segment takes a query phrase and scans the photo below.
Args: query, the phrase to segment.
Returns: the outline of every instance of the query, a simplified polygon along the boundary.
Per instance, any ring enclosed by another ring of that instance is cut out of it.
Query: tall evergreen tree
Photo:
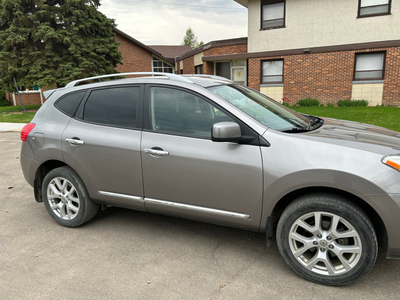
[[[184,36],[182,45],[187,45],[191,46],[192,49],[197,48],[205,44],[201,41],[199,44],[197,38],[192,29],[189,27],[186,31],[185,36]]]
[[[122,56],[118,49],[118,44],[112,30],[115,25],[114,20],[108,18],[96,9],[100,6],[100,0],[0,0],[0,75],[8,91],[13,91],[13,76],[17,79],[18,84],[29,87],[36,85],[40,87],[55,86],[62,86],[73,79],[78,79],[98,74],[115,73],[114,68],[121,63]]]

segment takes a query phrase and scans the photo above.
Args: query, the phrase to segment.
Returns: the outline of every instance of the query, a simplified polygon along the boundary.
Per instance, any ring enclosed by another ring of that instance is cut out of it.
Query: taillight
[[[28,136],[31,131],[36,125],[35,123],[29,123],[25,125],[21,131],[21,135],[20,136],[22,141],[25,142]]]

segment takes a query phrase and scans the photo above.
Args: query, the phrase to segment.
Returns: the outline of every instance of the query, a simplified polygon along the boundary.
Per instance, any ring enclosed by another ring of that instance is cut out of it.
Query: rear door
[[[240,122],[202,96],[183,89],[159,86],[148,86],[146,90],[145,121],[145,129],[142,136],[142,154],[145,202],[146,210],[153,212],[175,215],[238,227],[243,227],[257,230],[259,226],[262,202],[262,164],[260,148],[257,144],[244,144],[216,142],[211,141],[211,129],[214,123],[223,121]],[[253,133],[249,133],[257,140],[258,136]]]
[[[87,94],[85,99],[81,103],[75,116],[70,122],[64,131],[62,137],[62,149],[65,162],[75,170],[83,180],[92,198],[106,203],[140,210],[144,210],[141,160],[140,155],[140,144],[141,134],[143,86],[139,85],[123,85],[91,90]]]

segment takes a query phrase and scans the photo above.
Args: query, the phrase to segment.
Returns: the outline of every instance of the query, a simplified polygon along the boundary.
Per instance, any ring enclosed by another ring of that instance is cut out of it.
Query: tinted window
[[[83,91],[77,93],[69,94],[63,97],[55,103],[55,107],[61,111],[69,116],[73,116],[79,104],[86,92],[87,91]]]
[[[218,122],[229,121],[233,121],[230,117],[206,101],[190,93],[179,90],[155,87],[151,89],[151,118],[152,130],[159,132],[195,137],[211,139],[211,129],[214,124]]]
[[[91,93],[84,107],[83,119],[87,121],[107,125],[122,127],[132,128],[136,127],[136,121],[137,107],[140,91],[140,87],[120,87],[116,88],[113,88],[101,90],[96,90]]]

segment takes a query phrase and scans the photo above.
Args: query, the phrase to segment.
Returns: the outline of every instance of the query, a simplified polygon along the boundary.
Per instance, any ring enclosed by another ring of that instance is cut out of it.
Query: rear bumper
[[[24,143],[23,143],[21,148],[20,163],[23,174],[26,181],[33,187],[34,187],[34,183],[36,172],[39,166],[37,162],[33,160],[29,146]]]

